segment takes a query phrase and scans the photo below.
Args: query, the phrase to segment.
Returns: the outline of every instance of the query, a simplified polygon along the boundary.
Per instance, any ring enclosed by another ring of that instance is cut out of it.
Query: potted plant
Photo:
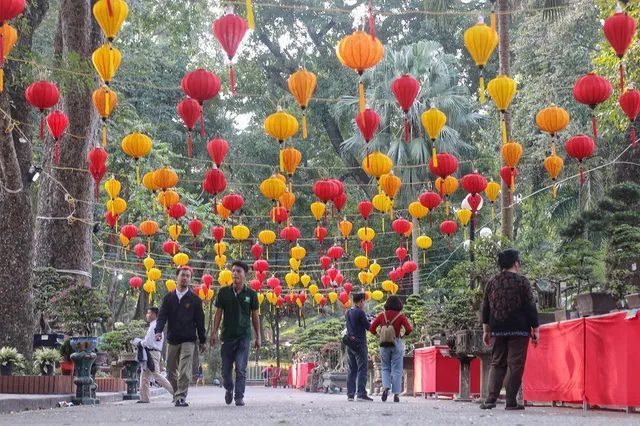
[[[60,364],[61,374],[65,376],[69,376],[73,375],[74,365],[73,361],[71,359],[71,355],[73,352],[71,345],[71,341],[68,339],[62,343],[60,350],[61,359]]]
[[[0,349],[0,375],[5,376],[11,376],[14,370],[15,369],[24,368],[24,356],[18,352],[15,347],[4,347]]]
[[[54,348],[40,348],[35,351],[35,357],[34,366],[36,370],[39,370],[41,375],[48,376],[53,376],[55,369],[55,363],[61,361],[61,356],[60,351]]]
[[[147,331],[147,325],[145,321],[139,320],[135,320],[124,324],[121,323],[116,329],[101,336],[98,349],[107,353],[112,361],[116,360],[120,363],[127,360],[135,360],[136,350],[130,343],[135,338],[141,338],[145,336]]]

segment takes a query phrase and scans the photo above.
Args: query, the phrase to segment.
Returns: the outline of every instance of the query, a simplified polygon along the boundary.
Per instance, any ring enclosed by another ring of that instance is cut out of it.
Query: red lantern
[[[256,278],[259,282],[263,282],[266,278],[266,272],[256,272],[255,274]]]
[[[272,289],[274,289],[280,286],[280,281],[277,277],[273,276],[267,280],[267,285]]]
[[[313,187],[313,191],[317,198],[326,203],[336,197],[339,193],[339,188],[332,180],[325,179],[314,183]]]
[[[443,181],[446,177],[451,175],[455,173],[457,169],[458,165],[458,161],[456,157],[450,154],[446,153],[440,153],[436,155],[437,161],[437,166],[434,166],[433,158],[430,159],[429,164],[430,171],[435,175],[441,177]]]
[[[338,285],[338,286],[341,285],[344,279],[344,277],[338,270],[338,272],[335,277],[334,280]]]
[[[130,286],[135,289],[140,288],[138,287],[142,286],[143,282],[142,278],[138,277],[132,277],[129,281]]]
[[[466,175],[462,178],[461,183],[462,187],[468,192],[474,195],[481,193],[486,189],[487,183],[487,179],[480,174],[476,171]]]
[[[58,88],[53,84],[43,80],[41,80],[30,85],[25,92],[25,98],[31,105],[40,111],[40,139],[44,140],[44,114],[45,110],[52,107],[57,104],[60,96]]]
[[[138,234],[138,230],[136,226],[132,224],[127,224],[127,225],[121,227],[121,232],[127,239],[131,240],[137,236]]]
[[[405,262],[402,267],[404,271],[405,271],[408,273],[412,273],[417,270],[418,266],[416,263],[416,262],[410,260],[406,262]]]
[[[198,250],[197,249],[196,240],[198,235],[201,231],[203,226],[202,222],[197,219],[193,219],[187,223],[191,231],[194,238],[194,252]]]
[[[358,209],[361,215],[365,221],[369,219],[368,218],[373,208],[372,202],[368,201],[361,201],[358,205]]]
[[[118,218],[118,216],[117,215],[113,215],[110,211],[107,211],[105,214],[105,219],[110,228],[114,228],[117,222]]]
[[[327,254],[330,258],[336,261],[341,258],[342,258],[344,254],[344,250],[341,246],[337,245],[334,245],[328,249]]]
[[[594,138],[597,138],[597,125],[595,111],[596,106],[606,101],[612,93],[613,89],[609,81],[591,72],[579,79],[575,84],[573,88],[573,94],[575,99],[581,103],[589,106],[592,110],[592,125]]]
[[[254,291],[258,291],[261,290],[262,286],[262,284],[259,280],[255,279],[256,280],[251,280],[250,284],[250,288],[254,290]]]
[[[275,295],[279,297],[282,291],[282,287],[279,285],[275,287],[274,290]]]
[[[365,252],[366,256],[369,256],[373,248],[373,242],[371,241],[361,241],[361,249]]]
[[[281,223],[287,221],[289,217],[289,215],[285,208],[281,206],[276,206],[278,207],[273,207],[270,212],[270,217],[278,223]]]
[[[253,265],[254,266],[254,270],[258,272],[264,272],[268,269],[269,265],[269,263],[265,260],[259,259],[261,260],[256,260]]]
[[[338,212],[339,214],[347,201],[347,195],[344,191],[342,193],[333,199],[333,204]]]
[[[432,229],[432,210],[439,206],[442,200],[441,196],[437,193],[432,191],[427,191],[421,195],[419,200],[421,204],[429,209],[429,225]]]
[[[344,193],[344,183],[338,179],[332,178],[331,179],[327,179],[332,182],[336,185],[336,192],[332,200]]]
[[[203,181],[203,189],[207,192],[213,195],[214,199],[214,207],[217,207],[216,199],[217,195],[225,190],[226,186],[226,180],[225,176],[223,172],[217,169],[212,169],[207,172]]]
[[[411,223],[407,220],[403,218],[398,218],[392,222],[392,229],[398,234],[402,237],[406,232],[408,232],[411,226]]]
[[[212,276],[209,274],[205,274],[202,276],[202,280],[207,287],[211,287],[211,285],[213,281],[213,276]]]
[[[593,154],[595,150],[595,143],[590,137],[580,134],[569,139],[566,143],[565,149],[568,155],[578,160],[579,164],[581,184],[584,184],[584,177],[582,165],[582,161]]]
[[[369,165],[368,161],[369,157],[369,143],[373,138],[375,133],[379,126],[380,122],[380,117],[374,110],[370,109],[365,109],[365,110],[357,114],[355,119],[356,123],[362,134],[366,144],[366,151],[367,165]]]
[[[456,232],[457,230],[457,226],[456,222],[449,220],[448,220],[441,223],[440,228],[441,232],[449,237],[448,242],[448,246],[450,251],[451,249],[451,241],[450,236]]]
[[[620,75],[620,84],[621,92],[624,92],[624,68],[622,62],[623,57],[631,43],[636,30],[636,21],[627,14],[623,14],[619,5],[617,5],[615,14],[611,17],[605,20],[603,28],[606,38],[614,49],[620,61],[619,69]]]
[[[58,141],[66,129],[68,125],[69,121],[66,115],[60,111],[56,110],[48,115],[46,118],[47,126],[55,142],[55,161],[57,165],[59,162],[59,145]]]
[[[406,248],[402,247],[398,247],[396,250],[396,255],[401,263],[405,258],[408,252],[408,251]]]
[[[391,85],[391,90],[398,101],[405,115],[404,121],[405,131],[405,142],[408,143],[410,139],[410,134],[409,130],[408,117],[409,112],[420,90],[420,84],[418,80],[407,74],[405,74],[393,81]]]
[[[146,248],[145,244],[139,243],[134,248],[134,250],[138,258],[142,258],[145,254],[146,252]]]
[[[344,305],[345,304],[349,301],[349,294],[345,291],[346,292],[341,292],[338,297],[340,302]]]
[[[280,236],[291,243],[295,242],[300,236],[301,235],[299,229],[294,226],[291,223],[290,225],[283,228],[281,232],[280,231]]]
[[[217,95],[220,89],[221,85],[219,78],[215,74],[203,69],[198,69],[188,73],[182,78],[181,86],[184,93],[188,96],[196,100],[200,105],[201,133],[201,137],[205,138],[203,104]]]
[[[180,102],[177,107],[177,111],[184,123],[188,133],[188,157],[192,157],[192,135],[191,133],[195,126],[198,120],[202,113],[202,108],[196,99],[189,98]]]
[[[321,275],[321,282],[323,286],[325,289],[329,286],[331,282],[331,278],[327,275],[323,275],[322,277]]]
[[[335,280],[338,274],[338,271],[334,266],[327,271],[327,274],[332,281],[336,281]]]
[[[215,226],[212,230],[212,235],[219,244],[225,236],[225,228],[221,226]]]
[[[306,294],[304,293],[300,293],[297,297],[301,302],[303,305],[306,302],[307,298]]]
[[[325,297],[324,295],[318,304],[323,308],[324,308],[325,304],[326,306],[327,300],[326,295]],[[325,287],[326,289],[326,286]]]
[[[183,204],[178,202],[171,207],[168,212],[169,216],[177,220],[184,216],[186,213],[186,208]]]
[[[241,18],[233,14],[233,9],[229,8],[225,16],[215,21],[213,25],[213,31],[215,36],[222,46],[226,53],[229,60],[230,86],[232,94],[235,94],[235,80],[232,62],[233,58],[236,54],[238,48],[248,28],[247,23]]]
[[[636,145],[635,129],[634,122],[637,116],[640,112],[640,92],[634,89],[629,89],[620,96],[619,101],[621,107],[629,119],[631,123],[631,142],[633,147],[637,146]]]
[[[399,276],[396,270],[394,269],[388,273],[388,275],[390,280],[394,282],[396,282],[399,278]]]
[[[314,232],[314,236],[317,238],[318,242],[322,244],[328,233],[327,229],[323,227],[319,226],[315,228]]]
[[[257,243],[253,245],[252,245],[251,249],[253,256],[254,254],[255,259],[260,259],[260,258],[262,255],[264,250],[263,246]]]
[[[283,297],[278,296],[276,304],[279,308],[282,307],[285,301]],[[280,288],[279,292],[282,292],[281,287],[278,288]]]
[[[284,300],[286,304],[291,304],[292,302],[292,296],[290,294],[286,294],[284,297]]]
[[[207,150],[212,160],[217,167],[220,167],[224,160],[229,150],[229,146],[227,141],[219,138],[215,138],[208,142],[207,146]]]
[[[397,274],[399,279],[402,279],[404,276],[406,272],[403,267],[404,266],[400,266],[396,268],[396,274]]]
[[[233,213],[242,208],[244,202],[243,197],[237,194],[230,194],[222,198],[222,204],[225,208]]]
[[[99,199],[100,182],[106,172],[106,163],[108,156],[107,152],[103,149],[99,147],[89,150],[88,156],[89,166],[89,170],[95,182],[96,201],[100,200]]]
[[[320,266],[321,264],[322,269],[326,271],[329,267],[331,263],[331,258],[327,256],[321,256],[319,260]]]
[[[502,180],[509,189],[509,205],[511,205],[511,193],[515,191],[515,180],[518,175],[518,171],[516,167],[512,169],[508,166],[501,167],[500,174]]]

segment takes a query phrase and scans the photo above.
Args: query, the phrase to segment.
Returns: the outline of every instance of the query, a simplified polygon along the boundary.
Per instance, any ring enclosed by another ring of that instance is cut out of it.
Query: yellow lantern
[[[174,224],[169,227],[168,230],[170,236],[173,241],[177,241],[178,238],[182,231],[182,229],[180,225]]]
[[[352,301],[350,300],[348,300],[347,303],[344,304],[344,307],[347,309],[351,307],[352,303]]]
[[[385,213],[390,210],[392,204],[390,199],[384,194],[378,194],[373,197],[372,202],[373,207],[377,210],[384,214]],[[381,227],[383,233],[384,231],[384,218],[383,216]]]
[[[368,160],[364,158],[361,165],[364,171],[369,175],[375,177],[378,182],[381,176],[389,173],[393,166],[392,160],[386,155],[378,151],[369,154]]]
[[[302,155],[300,151],[290,146],[282,150],[282,159],[284,170],[291,179],[296,170],[302,158]]]
[[[93,7],[93,15],[100,26],[109,42],[113,42],[123,22],[128,15],[129,9],[127,4],[122,0],[98,0]]]
[[[409,214],[418,221],[418,232],[420,225],[420,219],[424,218],[429,212],[429,209],[421,204],[418,200],[409,204],[408,209]]]
[[[375,232],[372,228],[368,227],[363,227],[358,230],[357,234],[359,239],[366,242],[371,241],[375,238],[376,233]]]
[[[306,109],[307,108],[312,95],[316,87],[317,79],[313,73],[301,68],[289,77],[288,84],[289,90],[296,100],[302,110],[303,139],[307,139],[307,134]]]
[[[367,294],[366,298],[367,300],[372,299],[373,293],[370,291],[366,291],[366,296]]]
[[[423,250],[423,264],[426,264],[426,250],[432,246],[432,242],[431,238],[425,235],[422,235],[416,238],[416,244],[419,248]]]
[[[301,308],[302,308],[303,304],[301,299],[297,298],[296,301],[297,306]]]
[[[266,118],[264,122],[265,132],[278,141],[280,149],[280,171],[284,171],[283,152],[283,144],[285,140],[295,135],[298,130],[298,123],[295,117],[283,111],[279,106],[277,112]]]
[[[367,257],[363,256],[357,256],[354,260],[354,264],[357,268],[362,270],[368,267],[369,265],[369,260]]]
[[[291,253],[291,257],[298,261],[299,261],[305,257],[306,253],[306,249],[298,244],[298,245],[294,246],[290,251]]]
[[[206,297],[207,301],[209,301],[213,299],[214,295],[215,294],[213,289],[208,289]]]
[[[247,239],[248,238],[250,234],[250,230],[246,226],[242,224],[239,224],[231,228],[231,234],[233,238],[239,241],[243,241]]]
[[[106,209],[111,212],[113,216],[117,216],[121,215],[125,210],[126,212],[127,205],[126,201],[123,199],[118,197],[112,200],[107,201],[106,205]]]
[[[259,293],[257,294],[259,305],[262,305],[263,301],[264,301],[265,297],[262,293]]]
[[[175,281],[170,279],[165,282],[166,287],[169,292],[171,292],[175,290],[177,285]]]
[[[464,42],[467,49],[474,60],[476,65],[480,71],[480,102],[485,103],[485,93],[483,69],[498,44],[499,38],[493,24],[493,13],[492,15],[492,26],[490,27],[484,23],[484,18],[480,17],[476,25],[468,29],[464,34]]]
[[[301,261],[294,258],[290,258],[289,260],[289,264],[291,268],[295,271],[298,271],[301,264]]]
[[[117,93],[106,86],[104,86],[94,91],[92,95],[92,101],[103,122],[102,133],[102,143],[105,147],[107,143],[107,120],[115,107],[117,102]]]
[[[446,115],[441,111],[434,107],[432,107],[421,115],[421,119],[423,126],[432,142],[432,158],[434,167],[438,167],[435,143],[436,140],[439,136],[447,121]]]
[[[227,269],[224,269],[219,272],[218,277],[218,283],[222,286],[220,287],[225,287],[231,284],[232,282],[232,275],[231,271]]]
[[[144,186],[148,189],[154,193],[161,188],[155,184],[154,179],[154,171],[146,173],[143,177],[143,186]]]
[[[222,242],[218,243],[215,243],[214,246],[214,252],[220,255],[224,254],[227,248],[227,247],[226,243]]]
[[[396,294],[399,288],[399,286],[397,284],[393,283],[393,284],[390,291],[391,291],[391,294],[394,295]]]
[[[217,204],[216,206],[216,210],[218,214],[225,223],[227,221],[231,214],[231,210],[227,209],[223,204]]]
[[[258,237],[259,241],[266,246],[266,258],[268,261],[269,257],[269,245],[270,245],[275,242],[276,238],[276,233],[270,230],[264,230],[260,232],[259,231]]]
[[[112,177],[112,178],[105,182],[104,185],[105,190],[109,196],[111,200],[116,199],[121,189],[121,185],[119,181]]]
[[[155,284],[152,280],[148,280],[144,283],[143,288],[143,290],[148,293],[150,294],[154,292],[155,290]]]
[[[309,286],[309,291],[313,298],[314,297],[315,299],[315,296],[318,292],[319,289],[317,285],[313,284]],[[322,297],[321,294],[320,296]]]
[[[343,237],[346,239],[348,238],[351,232],[353,227],[352,223],[345,218],[345,219],[339,222],[339,229]]]
[[[160,269],[154,268],[150,268],[146,273],[148,279],[152,281],[156,281],[161,278],[161,273]]]
[[[93,52],[92,56],[92,60],[94,67],[107,87],[113,78],[121,62],[122,57],[120,51],[109,44],[104,44]]]
[[[373,281],[375,277],[373,273],[369,272],[365,272],[366,276],[366,284],[371,284]]]
[[[457,216],[462,225],[464,230],[463,239],[465,240],[467,239],[466,232],[466,227],[472,215],[472,211],[464,208],[462,209],[461,209],[457,212]]]
[[[495,217],[494,210],[494,203],[498,196],[500,192],[500,185],[494,181],[490,181],[487,185],[485,192],[488,198],[491,203],[491,217],[493,221]]]
[[[313,216],[316,220],[316,221],[320,221],[320,220],[325,213],[326,209],[326,207],[324,203],[320,202],[315,202],[311,204],[310,208]]]
[[[155,263],[154,259],[149,256],[144,259],[143,263],[147,271],[154,267]]]
[[[173,256],[173,262],[177,265],[181,267],[185,265],[189,262],[189,256],[184,253],[178,253]]]
[[[300,281],[300,277],[297,273],[293,272],[290,272],[285,275],[285,281],[290,289],[293,289],[295,285],[299,283]]]
[[[386,280],[382,282],[381,287],[384,291],[391,291],[392,287],[394,283],[390,280]]]
[[[328,297],[331,303],[333,304],[337,301],[338,297],[338,295],[337,293],[332,291],[328,295]]]
[[[368,272],[362,271],[358,273],[358,278],[361,284],[364,285],[366,284],[367,278],[367,273]]]
[[[444,180],[440,177],[436,179],[434,184],[437,189],[440,193],[442,197],[449,196],[457,190],[459,186],[459,182],[455,177],[451,176],[447,176]]]
[[[377,290],[372,293],[372,298],[376,301],[380,301],[383,299],[384,295],[382,291],[378,290]]]
[[[359,102],[360,112],[365,111],[364,85],[361,78],[364,71],[380,62],[384,55],[384,48],[380,40],[369,34],[363,31],[355,31],[353,34],[342,39],[335,50],[338,58],[342,64],[358,73],[359,77]]]
[[[311,279],[311,278],[309,275],[305,274],[303,274],[300,279],[300,280],[302,284],[305,288],[309,286]]]
[[[322,294],[318,293],[315,293],[313,296],[315,302],[318,304],[320,303],[323,297]]]
[[[135,160],[136,166],[136,170],[137,182],[140,183],[139,166],[139,159],[150,152],[152,147],[152,143],[149,137],[138,132],[134,132],[123,139],[121,145],[124,152]]]
[[[490,95],[500,112],[501,116],[501,123],[503,144],[507,144],[507,133],[505,117],[506,112],[517,91],[517,83],[512,79],[505,75],[500,75],[489,82],[487,89]]]
[[[165,166],[153,172],[152,176],[153,184],[157,189],[161,189],[165,191],[176,186],[178,184],[179,178],[176,172],[168,167]]]
[[[226,263],[227,259],[226,255],[216,255],[214,260],[215,260],[216,265],[221,269],[223,268]]]
[[[121,233],[119,236],[119,238],[122,244],[125,248],[129,246],[130,240],[130,239],[123,234]],[[126,258],[126,255],[125,256]]]
[[[285,192],[286,188],[286,183],[279,179],[273,174],[271,177],[263,181],[260,186],[260,190],[263,196],[267,198],[272,200],[275,204],[279,199]],[[275,223],[275,214],[273,220]]]
[[[381,270],[381,267],[375,260],[374,263],[370,265],[369,269],[371,273],[375,274],[373,275],[377,277]]]

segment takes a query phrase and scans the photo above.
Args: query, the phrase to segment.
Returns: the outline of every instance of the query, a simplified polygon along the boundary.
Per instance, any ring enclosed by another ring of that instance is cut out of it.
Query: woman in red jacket
[[[401,334],[401,328],[404,328],[404,336],[410,334],[412,329],[405,315],[401,313],[403,305],[399,297],[393,295],[388,298],[384,306],[385,311],[377,316],[371,325],[370,330],[372,334],[376,335],[378,327],[388,325],[392,326],[395,333],[395,339],[392,335],[389,341],[385,341],[384,328],[381,331],[380,356],[382,365],[382,381],[383,387],[382,400],[384,403],[387,399],[390,386],[394,397],[394,402],[399,402],[399,395],[401,391],[404,349]]]

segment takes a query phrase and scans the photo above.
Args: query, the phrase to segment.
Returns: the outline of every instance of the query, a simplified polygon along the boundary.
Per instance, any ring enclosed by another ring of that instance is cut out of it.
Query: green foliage
[[[147,325],[145,321],[138,320],[134,320],[121,325],[114,330],[104,334],[100,338],[98,347],[100,351],[107,352],[112,360],[116,360],[121,353],[134,352],[134,349],[130,343],[131,340],[135,338],[142,338],[146,335],[147,329]]]
[[[25,359],[23,355],[19,353],[15,347],[7,347],[0,348],[0,365],[5,366],[9,365],[13,365],[15,369],[20,369],[24,367],[24,363]]]
[[[594,250],[593,244],[590,241],[582,239],[577,239],[559,248],[557,253],[558,257],[555,266],[556,274],[567,283],[568,288],[574,287],[578,293],[585,289],[591,292],[595,289],[601,286],[604,281],[604,260],[602,251]]]
[[[464,330],[469,330],[480,325],[477,311],[474,307],[481,296],[478,291],[470,290],[466,290],[461,293],[454,296],[445,302],[440,312],[440,317],[445,329],[449,334]]]
[[[73,283],[73,279],[68,276],[60,276],[55,268],[35,268],[31,276],[31,282],[33,289],[34,301],[36,312],[40,312],[44,321],[48,324],[54,323],[56,319],[52,304],[50,302],[53,297],[70,287]]]
[[[34,356],[34,368],[37,369],[41,368],[43,366],[54,365],[62,359],[60,351],[56,349],[52,348],[40,348],[35,351]]]
[[[86,284],[74,284],[70,287],[50,299],[51,308],[60,320],[65,331],[70,334],[77,333],[87,336],[91,335],[94,322],[103,322],[109,319],[111,314],[108,306],[100,296],[97,290]]]
[[[61,344],[60,353],[61,356],[63,361],[67,362],[71,361],[71,355],[74,351],[71,345],[71,341],[72,340],[68,339]]]
[[[299,330],[295,338],[292,343],[292,350],[294,353],[299,352],[303,352],[308,354],[312,354],[318,352],[329,343],[336,342],[340,342],[341,338],[341,334],[345,328],[344,320],[332,318],[319,323],[306,329]]]

